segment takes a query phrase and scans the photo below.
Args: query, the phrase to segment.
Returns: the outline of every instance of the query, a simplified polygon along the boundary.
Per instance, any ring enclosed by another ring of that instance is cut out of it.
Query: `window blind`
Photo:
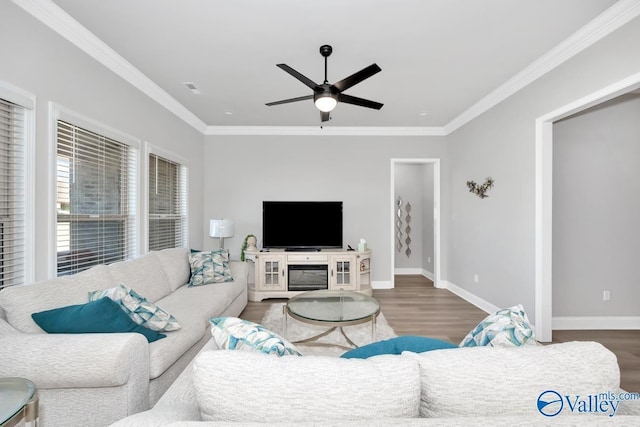
[[[132,258],[135,253],[136,222],[135,217],[136,184],[135,180],[137,151],[128,145],[58,119],[57,126],[57,275],[63,275],[76,273],[94,266]]]
[[[0,99],[0,290],[5,287],[24,283],[25,268],[24,264],[25,254],[25,137],[25,116],[26,110],[22,107],[7,101]]]
[[[175,247],[185,247],[187,242],[187,222],[186,213],[187,209],[186,190],[186,167],[180,164],[150,153],[149,160],[149,225],[149,251]]]

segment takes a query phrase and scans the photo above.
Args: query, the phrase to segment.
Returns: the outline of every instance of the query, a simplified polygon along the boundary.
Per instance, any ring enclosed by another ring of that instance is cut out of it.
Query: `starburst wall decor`
[[[494,181],[491,177],[487,177],[485,181],[482,185],[478,185],[475,181],[467,181],[467,186],[470,192],[475,194],[482,199],[489,197],[486,193],[488,190],[494,186]]]

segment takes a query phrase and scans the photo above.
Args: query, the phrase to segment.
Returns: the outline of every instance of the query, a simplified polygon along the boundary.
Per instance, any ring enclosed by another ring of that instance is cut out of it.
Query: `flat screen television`
[[[296,250],[332,248],[343,248],[343,217],[341,201],[263,201],[263,248],[282,248],[292,250]]]

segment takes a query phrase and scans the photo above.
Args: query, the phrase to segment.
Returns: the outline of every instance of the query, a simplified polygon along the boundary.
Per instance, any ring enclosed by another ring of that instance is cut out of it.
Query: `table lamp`
[[[234,224],[233,220],[229,219],[210,219],[210,228],[209,233],[210,237],[220,238],[220,249],[224,249],[224,238],[228,237],[232,237],[234,234]]]

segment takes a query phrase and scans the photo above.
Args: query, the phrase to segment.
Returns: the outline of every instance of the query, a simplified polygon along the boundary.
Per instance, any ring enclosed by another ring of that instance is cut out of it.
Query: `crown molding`
[[[333,127],[305,126],[208,126],[204,135],[222,135],[267,136],[271,135],[288,136],[445,136],[444,128],[439,127],[369,127],[365,126],[359,127],[345,127],[341,126]]]
[[[620,0],[569,37],[442,127],[325,127],[257,126],[208,126],[189,110],[116,52],[50,0],[11,0],[17,5],[151,98],[204,135],[303,135],[326,136],[332,135],[351,136],[446,136],[482,114],[504,100],[580,52],[640,15],[640,0]]]
[[[207,128],[206,124],[149,78],[97,37],[50,0],[12,0],[16,5],[20,7],[103,65],[128,82],[201,133]]]
[[[569,37],[487,95],[444,126],[445,133],[449,134],[472,120],[563,63],[640,15],[640,0],[620,0]]]

